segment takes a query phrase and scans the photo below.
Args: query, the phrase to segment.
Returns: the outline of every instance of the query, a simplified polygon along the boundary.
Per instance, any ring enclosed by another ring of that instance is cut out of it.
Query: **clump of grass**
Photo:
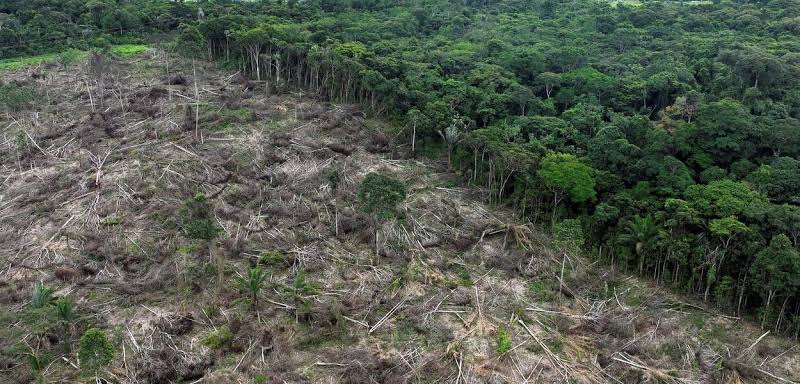
[[[285,266],[287,262],[287,258],[285,254],[278,250],[274,250],[263,253],[259,258],[259,264],[265,266],[272,267]]]
[[[315,294],[320,291],[318,286],[312,282],[307,281],[305,271],[299,271],[296,276],[293,283],[293,288],[297,294],[307,295],[311,295]]]
[[[35,287],[33,291],[31,300],[30,304],[31,308],[38,309],[43,308],[47,306],[52,302],[54,290],[52,288],[46,287],[43,283],[39,282]]]
[[[543,302],[552,302],[555,298],[553,290],[549,288],[547,283],[542,280],[536,280],[530,282],[528,286],[531,293],[534,297],[536,299]]]
[[[233,340],[233,334],[227,326],[222,326],[217,330],[208,335],[203,341],[204,345],[212,349],[220,349],[229,343]]]

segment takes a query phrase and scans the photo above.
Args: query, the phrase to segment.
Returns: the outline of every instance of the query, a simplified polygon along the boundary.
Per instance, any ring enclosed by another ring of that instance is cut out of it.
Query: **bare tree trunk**
[[[415,151],[416,131],[416,121],[413,122],[412,131],[412,140],[411,147],[412,157],[415,157]]]
[[[774,292],[773,290],[770,290],[768,294],[768,298],[764,311],[762,318],[761,328],[763,329],[765,325],[769,310],[772,298],[773,298]]]
[[[195,100],[195,138],[200,137],[199,132],[199,107],[200,103],[199,98],[198,81],[195,63],[195,61],[193,58],[192,62],[194,82]]]

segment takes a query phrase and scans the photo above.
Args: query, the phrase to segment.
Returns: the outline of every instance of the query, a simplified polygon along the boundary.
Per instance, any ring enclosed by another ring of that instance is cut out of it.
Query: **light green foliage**
[[[43,54],[33,56],[5,59],[0,60],[0,70],[16,70],[35,65],[43,63],[52,62],[56,61],[58,57],[57,54]]]
[[[746,232],[749,230],[747,226],[732,216],[712,220],[709,224],[709,228],[712,234],[722,237],[727,237]]]
[[[758,204],[763,204],[767,201],[761,195],[753,191],[746,183],[734,181],[729,179],[722,179],[724,180],[714,181],[705,185],[693,185],[688,188],[685,193],[686,199],[692,207],[704,215],[711,217],[724,217],[741,214],[746,208]]]
[[[595,183],[592,168],[578,160],[574,155],[561,153],[559,154],[548,154],[542,161],[537,174],[542,180],[545,185],[558,193],[566,194],[573,202],[584,202],[595,197],[596,193],[594,189]]]
[[[116,55],[124,57],[133,56],[139,55],[146,52],[150,49],[148,45],[134,44],[127,44],[123,45],[116,45],[111,48],[111,52]]]
[[[105,332],[95,328],[91,328],[81,336],[78,356],[81,370],[84,375],[95,375],[110,364],[114,356],[114,348]]]
[[[369,173],[359,186],[357,197],[362,210],[366,213],[371,215],[379,219],[390,219],[397,216],[396,206],[406,198],[406,185],[401,181],[387,175],[376,173]]]
[[[496,344],[497,342],[497,352],[500,354],[504,354],[510,351],[512,347],[511,340],[510,342],[510,337],[507,330],[503,325],[497,328]]]
[[[82,51],[75,49],[70,49],[57,54],[57,61],[65,70],[69,66],[81,60],[86,57],[86,53]]]

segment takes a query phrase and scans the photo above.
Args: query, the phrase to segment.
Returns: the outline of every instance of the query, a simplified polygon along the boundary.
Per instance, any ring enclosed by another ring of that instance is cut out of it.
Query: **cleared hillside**
[[[29,105],[0,116],[0,368],[1,383],[94,381],[126,383],[249,383],[253,382],[394,383],[409,382],[504,383],[773,382],[799,380],[800,360],[796,345],[785,339],[766,336],[755,325],[709,311],[647,283],[585,260],[571,245],[553,241],[503,208],[486,205],[483,190],[462,188],[443,162],[408,158],[405,147],[397,147],[391,129],[353,106],[320,102],[299,93],[267,96],[264,85],[206,63],[191,62],[154,50],[129,58],[94,57],[65,68],[49,64],[3,72],[3,81],[35,94]],[[379,220],[364,213],[358,195],[360,183],[372,172],[402,180],[408,191],[392,220]],[[114,350],[111,362],[87,376],[80,339],[91,328],[102,330]],[[267,274],[256,305],[236,282],[257,265]],[[210,211],[208,225],[217,229],[208,241],[191,235],[192,208]],[[73,320],[61,321],[49,303],[65,296],[75,301]],[[34,296],[38,282],[55,290],[42,304]],[[31,364],[31,354],[43,364]]]

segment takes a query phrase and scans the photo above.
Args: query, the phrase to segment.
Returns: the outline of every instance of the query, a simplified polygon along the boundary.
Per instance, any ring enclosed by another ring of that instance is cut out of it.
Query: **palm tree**
[[[41,282],[36,284],[36,285],[33,291],[30,306],[37,309],[45,307],[51,303],[53,296],[54,290],[46,286]]]
[[[656,242],[660,234],[659,230],[653,219],[649,216],[643,217],[637,215],[634,219],[626,224],[623,230],[624,231],[619,237],[620,242],[626,245],[633,246],[639,261],[639,274],[642,275],[644,264],[644,255],[646,251],[654,248]]]
[[[67,297],[60,297],[55,304],[55,313],[57,321],[63,326],[64,348],[64,353],[68,355],[71,351],[71,326],[76,317],[74,301]]]
[[[260,267],[256,267],[254,268],[250,268],[246,276],[237,277],[237,284],[239,285],[239,289],[244,293],[250,295],[251,301],[251,308],[254,313],[257,309],[259,296],[260,292],[263,287],[266,275],[265,271]]]

